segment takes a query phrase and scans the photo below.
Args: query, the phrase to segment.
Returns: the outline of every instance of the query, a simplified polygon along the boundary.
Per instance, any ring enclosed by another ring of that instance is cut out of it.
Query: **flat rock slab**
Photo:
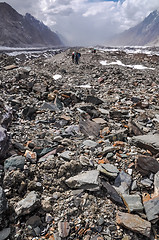
[[[93,121],[99,124],[103,124],[107,123],[104,119],[100,118],[96,118],[92,119]]]
[[[143,155],[139,155],[136,161],[136,166],[135,166],[137,171],[138,171],[144,176],[149,175],[151,173],[157,173],[159,170],[159,163],[155,158],[148,156]]]
[[[143,219],[137,215],[133,215],[128,213],[118,212],[116,218],[117,224],[118,224],[134,232],[140,233],[141,234],[147,237],[150,237],[151,229],[151,223]]]
[[[18,216],[21,215],[25,215],[30,213],[36,209],[36,208],[40,206],[40,200],[38,194],[34,191],[31,192],[23,199],[18,202],[15,207],[15,211]]]
[[[83,143],[83,145],[89,148],[94,148],[99,144],[94,141],[90,140],[85,140]]]
[[[113,165],[108,163],[106,164],[102,164],[98,165],[98,166],[97,170],[109,177],[116,178],[119,172],[119,170]]]
[[[140,211],[140,213],[143,209],[143,206],[141,201],[141,197],[137,194],[132,195],[124,194],[123,193],[122,198],[124,202],[124,203],[128,209],[129,213],[135,211]]]
[[[82,119],[84,120],[80,120],[79,125],[80,132],[84,134],[86,136],[91,136],[95,137],[99,136],[100,132],[100,126],[99,124],[92,121],[88,119],[86,120]]]
[[[91,170],[93,171],[87,171],[85,172],[70,178],[66,180],[66,184],[71,188],[76,188],[89,189],[96,188],[98,187],[98,183],[99,171],[95,170]]]
[[[148,134],[148,135],[135,136],[132,138],[132,142],[136,144],[134,145],[136,145],[141,148],[143,148],[150,151],[154,154],[155,154],[159,153],[159,134],[156,134],[152,135]]]
[[[152,199],[148,201],[144,202],[144,205],[147,218],[149,221],[154,221],[152,220],[157,221],[159,218],[159,196],[157,197]]]
[[[63,153],[59,154],[60,157],[67,161],[70,161],[71,159],[71,155],[72,157],[73,152],[69,151],[64,151]]]

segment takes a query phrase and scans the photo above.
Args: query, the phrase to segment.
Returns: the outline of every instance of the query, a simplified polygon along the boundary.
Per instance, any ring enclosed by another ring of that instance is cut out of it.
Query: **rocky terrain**
[[[36,56],[19,55],[15,57],[4,54],[0,55],[0,185],[0,240],[5,239],[23,240],[40,239],[60,240],[64,239],[101,240],[117,240],[159,239],[158,221],[159,217],[159,65],[159,56],[140,53],[136,54],[128,54],[123,51],[109,52],[97,49],[96,53],[86,48],[77,49],[81,54],[79,65],[72,63],[72,49],[56,52],[56,54],[47,53]]]

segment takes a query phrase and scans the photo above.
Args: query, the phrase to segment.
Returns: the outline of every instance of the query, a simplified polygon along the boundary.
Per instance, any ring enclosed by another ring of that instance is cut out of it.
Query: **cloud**
[[[108,38],[114,34],[118,33],[135,25],[143,20],[148,14],[154,10],[159,9],[159,0],[119,0],[121,1],[101,0],[38,0],[34,1],[30,0],[25,1],[17,0],[5,0],[9,4],[20,13],[24,15],[27,12],[31,13],[33,16],[42,21],[47,25],[54,31],[58,31],[73,45],[84,45],[103,44],[106,40]]]

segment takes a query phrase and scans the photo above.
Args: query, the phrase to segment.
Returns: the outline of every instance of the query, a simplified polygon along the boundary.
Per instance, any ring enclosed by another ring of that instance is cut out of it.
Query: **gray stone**
[[[150,188],[152,186],[153,182],[148,178],[144,179],[143,179],[139,182],[144,186]]]
[[[70,161],[71,159],[71,155],[74,153],[70,151],[66,151],[60,154],[58,155],[65,160]]]
[[[19,168],[19,169],[23,170],[24,168],[25,161],[25,157],[21,156],[14,156],[12,157],[11,157],[5,160],[4,165],[4,169],[5,171],[9,170],[13,170],[14,168],[14,170]]]
[[[144,206],[146,214],[148,221],[157,221],[159,218],[159,197],[155,197],[157,198],[151,199],[148,201],[144,202]]]
[[[79,126],[77,125],[72,125],[70,126],[69,126],[65,129],[65,133],[70,135],[73,136],[81,134],[80,133]]]
[[[102,150],[103,154],[105,154],[110,153],[114,151],[116,148],[117,147],[110,146],[106,146],[105,148],[104,146],[103,152]]]
[[[122,199],[114,187],[110,184],[102,179],[101,181],[102,185],[106,191],[106,192],[108,196],[112,201],[121,205],[123,205],[123,201]]]
[[[42,224],[41,220],[39,216],[34,215],[34,216],[31,217],[27,220],[26,225],[30,225],[32,228],[36,228],[38,226],[42,225]]]
[[[119,130],[114,133],[110,134],[107,136],[105,136],[105,139],[109,139],[111,142],[116,141],[124,141],[126,139],[127,135],[127,130],[123,129],[125,130]]]
[[[137,189],[137,180],[135,180],[132,182],[131,189],[133,191]]]
[[[121,171],[115,180],[114,185],[115,189],[119,192],[123,194],[124,193],[128,194],[129,193],[130,185],[131,187],[132,178],[131,176],[123,171]]]
[[[99,164],[97,170],[109,177],[116,178],[119,172],[119,170],[113,165],[108,163],[106,164]]]
[[[99,171],[95,170],[90,170],[92,171],[87,171],[85,172],[70,178],[66,180],[66,184],[71,188],[76,188],[89,189],[96,188],[98,187],[98,183]]]
[[[95,142],[91,140],[85,140],[83,143],[83,145],[89,148],[95,148],[98,144]]]
[[[7,209],[7,199],[6,199],[4,191],[2,187],[0,187],[0,215],[2,215]]]
[[[89,136],[98,137],[100,133],[100,126],[99,124],[92,121],[88,119],[81,119],[79,122],[79,126],[80,132],[84,134],[85,136]]]
[[[23,199],[18,202],[15,207],[15,211],[18,216],[21,215],[25,215],[30,213],[36,209],[36,208],[40,206],[40,200],[38,194],[34,191],[31,192]]]
[[[154,154],[155,154],[159,153],[159,134],[155,134],[153,135],[148,134],[148,135],[135,136],[132,138],[132,142],[136,145],[141,148],[143,148],[150,151]]]
[[[154,193],[156,196],[159,195],[159,171],[155,174],[154,181]]]
[[[114,154],[110,152],[108,153],[107,153],[106,157],[107,159],[111,159],[114,155]]]
[[[0,240],[4,240],[8,238],[11,232],[11,229],[10,228],[6,228],[1,231],[0,232]]]
[[[59,110],[55,104],[51,103],[49,103],[45,102],[41,107],[42,110],[51,110],[49,111],[55,112]]]
[[[53,217],[50,213],[46,213],[45,220],[47,223],[51,223],[53,221]]]
[[[7,130],[1,126],[0,127],[0,160],[5,158],[8,150],[9,144],[9,139],[7,134]]]
[[[128,211],[129,213],[135,211],[143,211],[143,206],[141,202],[141,197],[137,194],[132,195],[124,194],[122,196],[124,203],[128,209]]]

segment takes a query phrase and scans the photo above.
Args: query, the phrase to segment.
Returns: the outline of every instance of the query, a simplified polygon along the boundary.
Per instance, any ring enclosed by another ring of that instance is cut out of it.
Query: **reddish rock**
[[[147,221],[142,219],[142,218],[137,215],[133,215],[128,213],[118,212],[116,218],[117,224],[118,224],[134,232],[136,232],[148,237],[150,237],[151,229],[151,223]]]
[[[62,221],[58,222],[58,229],[60,237],[64,238],[68,236],[70,231],[70,227],[68,222],[60,222]]]

